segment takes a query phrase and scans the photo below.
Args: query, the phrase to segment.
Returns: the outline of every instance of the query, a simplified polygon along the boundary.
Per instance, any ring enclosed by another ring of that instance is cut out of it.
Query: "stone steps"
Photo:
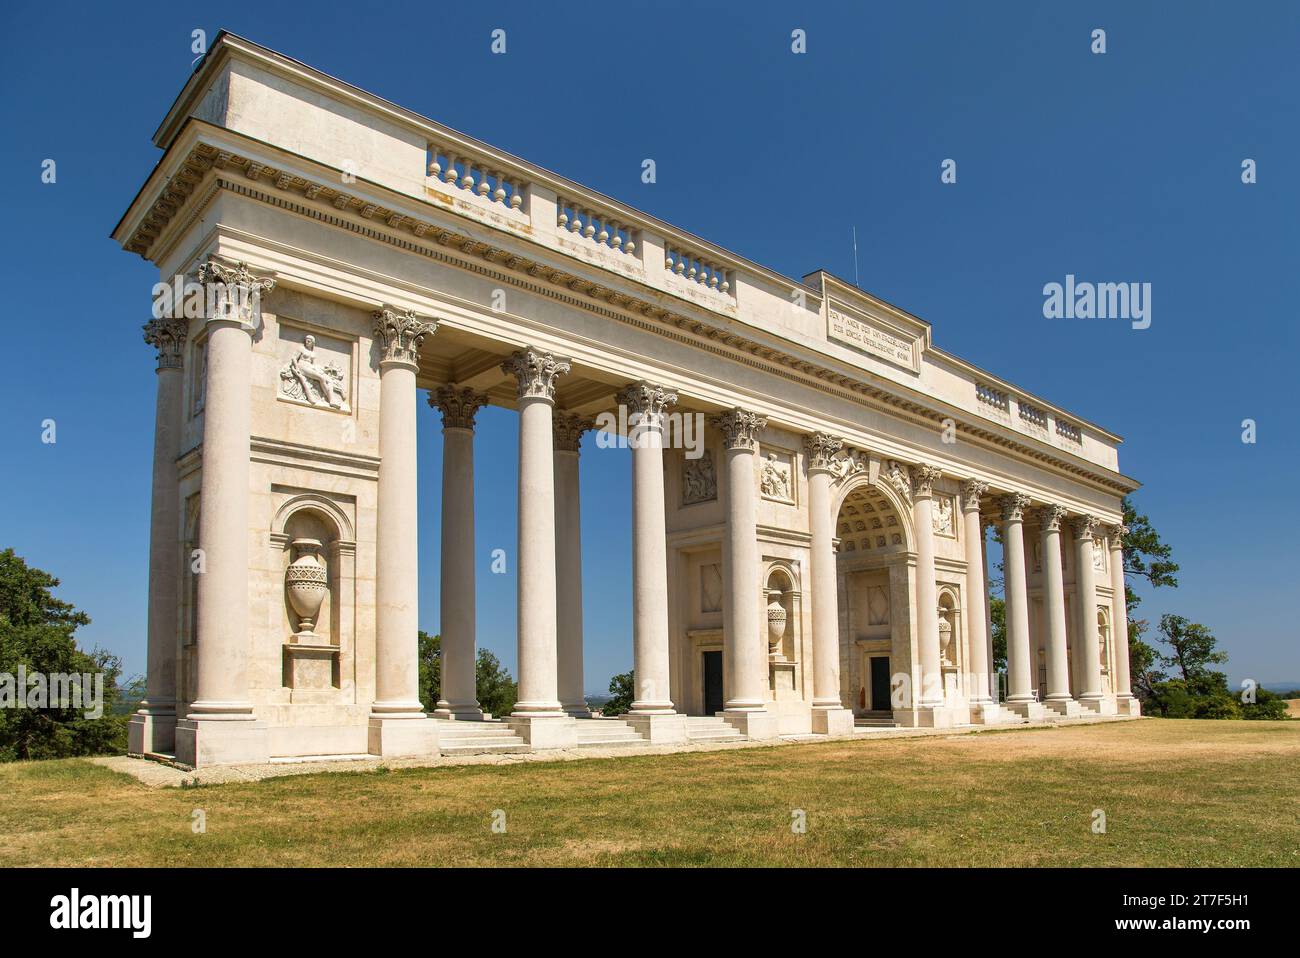
[[[591,719],[574,719],[577,726],[577,747],[597,747],[613,745],[624,746],[632,746],[649,744],[639,733],[624,721],[614,718],[595,718]]]
[[[687,716],[687,738],[693,742],[745,741],[748,737],[720,717],[714,716]]]
[[[497,721],[430,720],[437,722],[439,749],[444,756],[457,756],[479,754],[508,754],[530,751],[528,744],[505,724]]]

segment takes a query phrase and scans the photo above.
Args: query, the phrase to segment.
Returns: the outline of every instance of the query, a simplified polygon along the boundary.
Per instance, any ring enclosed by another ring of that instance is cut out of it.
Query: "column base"
[[[267,723],[249,718],[198,718],[190,717],[177,721],[175,728],[175,756],[177,763],[194,768],[218,765],[259,764],[270,762],[269,735]]]
[[[1121,696],[1116,701],[1117,714],[1121,716],[1136,717],[1140,717],[1142,713],[1140,700],[1133,696]]]
[[[721,718],[752,740],[769,740],[779,737],[779,719],[775,714],[762,710],[727,710],[721,712]]]
[[[1118,710],[1114,699],[1100,695],[1094,696],[1081,696],[1078,703],[1085,709],[1095,714],[1105,716],[1118,714]]]
[[[629,713],[621,716],[623,721],[649,742],[657,744],[684,742],[688,740],[686,716],[678,713],[659,713],[645,714]]]
[[[590,719],[594,716],[591,710],[585,703],[562,705],[562,710],[566,714],[576,719]]]
[[[174,708],[162,709],[154,709],[146,705],[130,717],[128,724],[128,754],[140,756],[175,753],[177,718]]]
[[[503,719],[504,723],[534,749],[559,749],[576,747],[577,742],[577,727],[573,718],[566,714],[531,715],[515,713]]]
[[[475,705],[446,705],[439,703],[438,707],[429,713],[429,717],[444,720],[467,721],[484,721],[490,719],[490,716]]]
[[[812,706],[811,711],[811,729],[814,734],[837,735],[849,735],[853,733],[855,726],[854,716],[851,710],[838,706]]]
[[[1082,706],[1076,700],[1068,698],[1056,699],[1049,698],[1043,703],[1045,708],[1050,713],[1067,718],[1077,717],[1085,712]]]
[[[1009,700],[1001,704],[1003,708],[1029,721],[1043,721],[1047,715],[1047,709],[1043,704],[1033,699],[1016,701]]]
[[[958,724],[954,711],[946,706],[940,705],[920,705],[909,709],[894,709],[892,713],[894,721],[901,727],[916,728],[949,728]]]
[[[368,753],[383,758],[433,758],[439,756],[437,726],[424,715],[417,717],[394,717],[372,714],[369,719],[368,730]]]

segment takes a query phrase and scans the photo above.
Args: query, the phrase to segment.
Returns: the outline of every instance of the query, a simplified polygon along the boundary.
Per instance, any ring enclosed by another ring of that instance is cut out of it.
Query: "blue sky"
[[[191,30],[231,30],[600,190],[793,277],[820,267],[853,278],[852,227],[857,226],[860,285],[933,323],[935,343],[1124,436],[1120,467],[1145,484],[1136,499],[1182,563],[1179,590],[1144,591],[1143,616],[1175,611],[1210,626],[1230,655],[1229,676],[1300,683],[1291,540],[1300,529],[1295,482],[1300,469],[1295,415],[1300,187],[1300,7],[1291,4],[1023,3],[658,3],[607,4],[408,4],[140,5],[8,3],[0,17],[5,229],[0,247],[8,319],[0,391],[0,542],[64,580],[61,595],[92,615],[85,639],[123,654],[129,671],[143,670],[154,373],[152,353],[140,340],[154,268],[117,248],[107,235],[158,157],[149,137],[189,73]],[[630,477],[626,455],[588,445],[583,458],[588,690],[630,666]],[[488,409],[479,430],[480,640],[514,669],[514,577],[486,575],[487,553],[514,545],[515,416]],[[1152,283],[1152,326],[1141,331],[1121,322],[1044,319],[1042,287],[1070,273],[1088,281]],[[421,623],[437,629],[439,430],[430,411],[421,438]],[[506,29],[507,54],[490,53],[490,32]],[[1257,161],[1258,183],[1241,184],[1242,159]],[[1090,53],[1092,29],[1106,29],[1107,53]],[[957,183],[940,183],[940,163],[957,160]],[[43,159],[57,160],[57,183],[40,183]],[[807,31],[807,54],[790,52],[793,29]],[[656,160],[657,183],[640,182],[642,159]],[[1258,442],[1240,441],[1244,418],[1257,420]],[[57,443],[41,443],[42,420],[57,421]]]

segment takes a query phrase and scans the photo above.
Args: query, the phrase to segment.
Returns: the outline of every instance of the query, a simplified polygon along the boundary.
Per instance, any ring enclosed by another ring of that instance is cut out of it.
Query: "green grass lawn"
[[[663,756],[291,776],[261,782],[153,789],[83,759],[0,765],[0,853],[7,865],[398,865],[1043,865],[1300,866],[1300,722],[1151,721],[915,739],[835,742]],[[806,812],[806,834],[792,832],[792,812]],[[195,809],[206,813],[206,834],[191,831]],[[1105,812],[1106,833],[1093,832],[1094,809]],[[505,833],[492,831],[493,811],[505,811]]]

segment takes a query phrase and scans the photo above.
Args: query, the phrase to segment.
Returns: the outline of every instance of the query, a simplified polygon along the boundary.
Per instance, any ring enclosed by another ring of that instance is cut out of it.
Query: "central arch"
[[[841,701],[862,721],[888,721],[892,710],[891,683],[893,674],[910,670],[911,569],[915,562],[915,536],[911,519],[910,500],[890,477],[865,474],[843,480],[836,502],[837,579],[839,600]]]

